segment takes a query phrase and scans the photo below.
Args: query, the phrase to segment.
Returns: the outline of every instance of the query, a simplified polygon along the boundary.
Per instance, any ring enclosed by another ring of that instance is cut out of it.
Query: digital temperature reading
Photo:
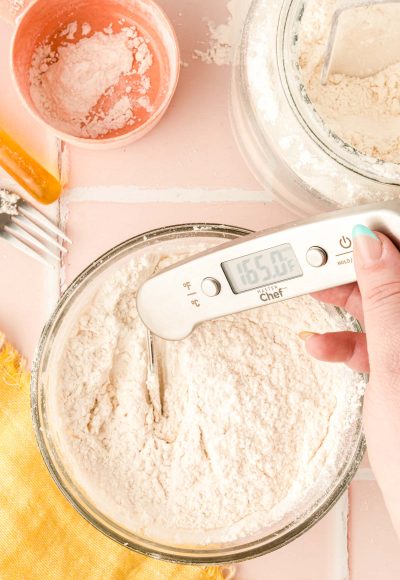
[[[234,293],[236,294],[267,285],[277,283],[304,275],[294,252],[290,244],[284,244],[278,246],[222,263],[221,265],[225,275]]]

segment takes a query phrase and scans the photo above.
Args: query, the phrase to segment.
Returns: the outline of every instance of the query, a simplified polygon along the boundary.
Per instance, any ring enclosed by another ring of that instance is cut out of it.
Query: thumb
[[[370,380],[366,391],[364,403],[364,428],[372,468],[383,493],[397,531],[400,536],[400,504],[399,500],[400,478],[400,463],[399,459],[400,437],[400,253],[391,241],[384,235],[373,232],[364,226],[356,225],[353,231],[355,267],[362,300],[370,368]]]

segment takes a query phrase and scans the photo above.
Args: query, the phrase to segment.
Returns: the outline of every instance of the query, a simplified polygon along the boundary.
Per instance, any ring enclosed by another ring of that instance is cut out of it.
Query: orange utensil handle
[[[0,129],[0,164],[30,195],[43,204],[49,204],[57,200],[62,191],[61,183],[50,173],[36,161],[25,151],[7,134]]]

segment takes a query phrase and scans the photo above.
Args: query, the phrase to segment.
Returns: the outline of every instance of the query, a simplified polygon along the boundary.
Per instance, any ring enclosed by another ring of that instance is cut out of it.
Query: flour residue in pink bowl
[[[117,145],[128,136],[131,141],[149,130],[160,118],[172,96],[177,81],[179,62],[176,40],[168,21],[156,5],[146,0],[128,3],[121,0],[107,0],[100,2],[72,0],[72,8],[60,17],[55,11],[51,26],[36,27],[35,42],[24,49],[30,55],[21,57],[16,68],[16,78],[20,89],[34,112],[59,133],[74,141],[103,142],[115,141]],[[21,25],[14,42],[14,56],[18,56],[18,46],[24,38],[24,31]],[[50,1],[50,12],[54,3]],[[160,18],[164,20],[161,27]]]

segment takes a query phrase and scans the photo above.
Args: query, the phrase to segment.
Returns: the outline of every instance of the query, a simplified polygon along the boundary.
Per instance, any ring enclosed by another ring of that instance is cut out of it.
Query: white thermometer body
[[[148,280],[140,287],[137,297],[137,309],[144,323],[155,335],[168,340],[179,340],[189,335],[196,326],[205,321],[355,281],[356,277],[353,263],[352,230],[354,225],[361,224],[388,235],[395,243],[399,244],[400,232],[400,200],[396,200],[330,212],[307,220],[291,223],[283,227],[265,230],[236,239],[191,257],[164,270]]]

